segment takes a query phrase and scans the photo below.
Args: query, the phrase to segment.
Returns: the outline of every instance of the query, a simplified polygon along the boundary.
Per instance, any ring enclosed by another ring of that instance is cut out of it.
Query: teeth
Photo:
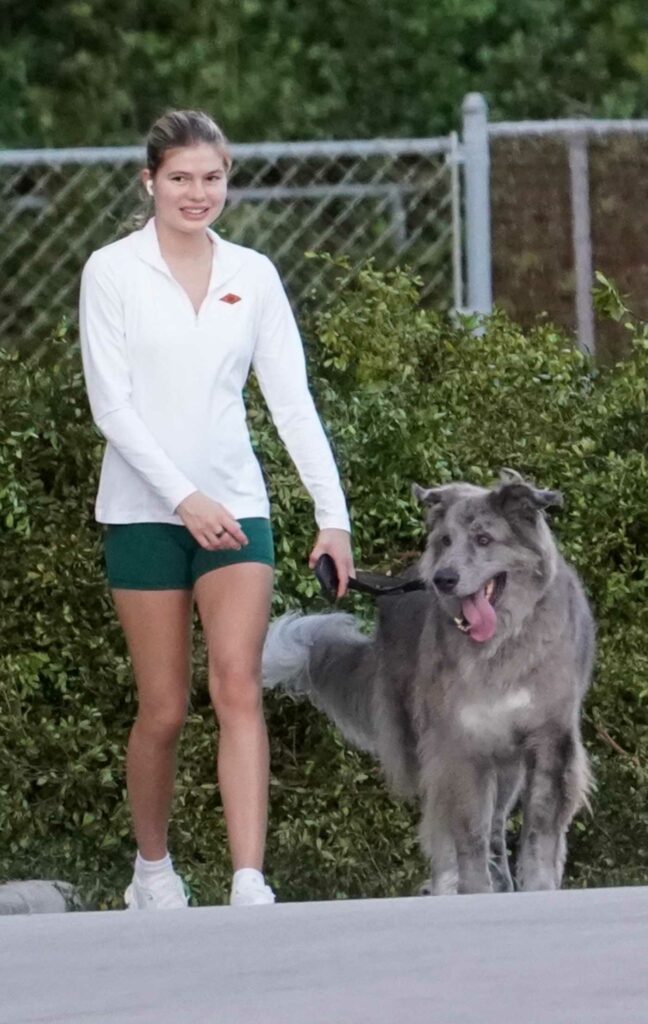
[[[462,618],[454,617],[454,621],[458,628],[463,632],[468,632],[470,628],[469,624]]]
[[[486,598],[490,600],[494,590],[495,584],[494,579],[491,579],[488,583],[485,588],[485,594]]]

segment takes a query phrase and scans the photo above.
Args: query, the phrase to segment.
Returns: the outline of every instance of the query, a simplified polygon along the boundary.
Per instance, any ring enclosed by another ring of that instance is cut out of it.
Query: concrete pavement
[[[348,901],[241,908],[219,907],[157,913],[104,912],[0,918],[0,1024],[303,1024],[565,1024],[648,1024],[648,887],[550,893]]]

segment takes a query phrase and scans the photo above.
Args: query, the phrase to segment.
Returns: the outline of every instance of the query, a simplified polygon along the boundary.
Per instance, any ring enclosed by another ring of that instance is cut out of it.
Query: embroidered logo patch
[[[233,293],[229,293],[221,297],[220,301],[230,304],[235,304],[241,301],[241,297]]]

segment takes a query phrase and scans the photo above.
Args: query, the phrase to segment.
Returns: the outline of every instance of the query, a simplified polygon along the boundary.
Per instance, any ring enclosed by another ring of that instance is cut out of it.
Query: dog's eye
[[[450,546],[452,542],[450,536],[446,534],[441,537],[441,542],[443,546]]]
[[[481,546],[486,546],[491,543],[492,539],[487,533],[481,533],[476,536],[476,543]]]

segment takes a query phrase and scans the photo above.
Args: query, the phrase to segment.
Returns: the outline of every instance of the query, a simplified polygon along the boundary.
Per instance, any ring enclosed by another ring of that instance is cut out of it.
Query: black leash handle
[[[419,579],[404,580],[400,578],[359,571],[356,577],[350,577],[348,583],[349,589],[376,597],[401,594],[411,591],[424,589],[426,585]],[[339,581],[335,563],[331,556],[324,553],[318,560],[314,568],[314,572],[324,595],[331,601],[336,600]]]

